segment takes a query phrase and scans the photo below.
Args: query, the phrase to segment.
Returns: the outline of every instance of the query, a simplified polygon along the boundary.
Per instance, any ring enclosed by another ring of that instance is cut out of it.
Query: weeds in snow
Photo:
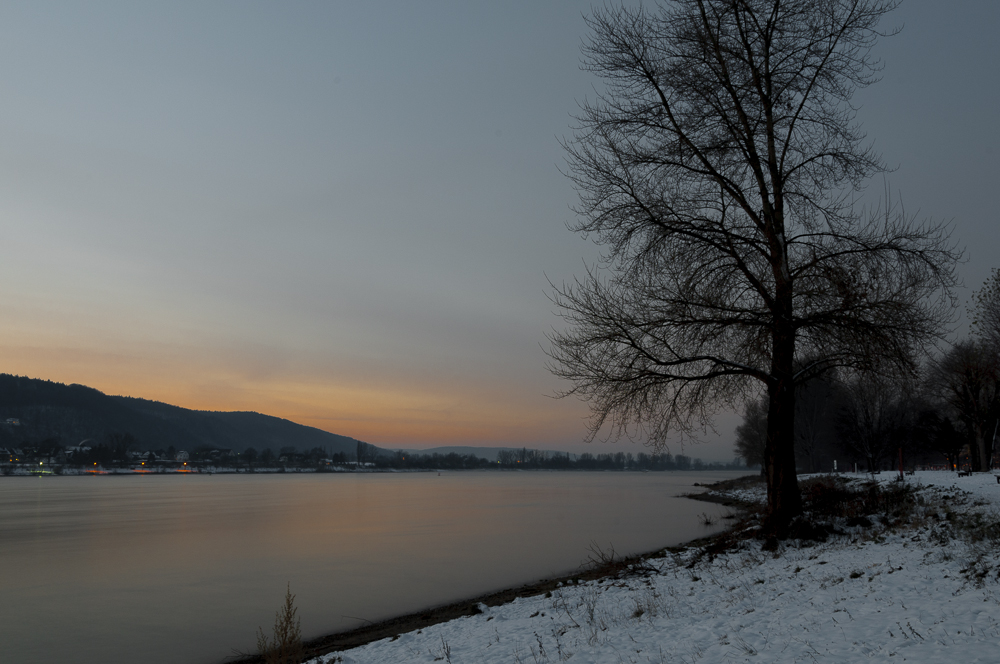
[[[301,626],[294,603],[295,595],[290,593],[290,584],[286,591],[285,601],[282,607],[276,614],[272,638],[268,639],[262,628],[258,628],[257,643],[258,653],[265,664],[300,664],[304,655],[303,645],[301,639]]]
[[[440,636],[441,644],[438,656],[428,650],[428,653],[433,657],[434,661],[440,661],[445,660],[447,664],[451,664],[451,647],[443,636]]]
[[[609,543],[608,549],[603,549],[594,539],[587,548],[589,552],[588,557],[588,561],[591,566],[596,567],[614,566],[621,563],[621,558],[616,553],[613,544]]]
[[[741,635],[737,634],[733,640],[735,645],[741,654],[748,656],[753,656],[758,654],[758,651],[745,640]]]

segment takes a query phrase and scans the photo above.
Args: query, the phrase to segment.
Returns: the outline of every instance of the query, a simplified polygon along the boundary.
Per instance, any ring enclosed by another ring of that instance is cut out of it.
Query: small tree
[[[876,80],[881,65],[871,55],[882,17],[897,5],[896,0],[679,0],[654,8],[608,7],[587,18],[592,34],[584,49],[584,68],[600,76],[607,87],[594,103],[583,103],[573,140],[567,143],[570,175],[580,194],[578,230],[608,248],[601,264],[575,283],[556,289],[555,299],[570,327],[552,335],[553,372],[574,384],[567,392],[590,402],[590,436],[637,436],[661,446],[674,431],[687,436],[707,424],[718,408],[737,409],[762,386],[768,395],[766,466],[770,528],[780,536],[802,505],[795,474],[795,386],[838,366],[866,372],[912,372],[914,352],[936,337],[952,314],[955,252],[944,226],[917,223],[897,211],[858,212],[853,202],[866,179],[885,169],[856,122],[852,93]]]
[[[282,607],[276,614],[272,637],[269,641],[262,628],[258,629],[257,641],[258,653],[266,664],[300,664],[304,656],[304,650],[301,639],[301,626],[294,603],[295,595],[290,594],[290,584],[286,590],[285,600]]]

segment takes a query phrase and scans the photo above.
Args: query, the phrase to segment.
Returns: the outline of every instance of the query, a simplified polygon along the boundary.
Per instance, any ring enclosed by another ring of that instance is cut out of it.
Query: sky
[[[645,451],[640,444],[584,443],[586,405],[552,396],[565,387],[546,370],[546,333],[561,323],[546,293],[599,256],[599,248],[567,230],[576,194],[560,170],[578,103],[593,96],[597,81],[578,66],[590,2],[177,2],[3,3],[0,16],[0,371],[201,409],[258,411],[384,446],[513,445],[581,452]],[[953,221],[955,239],[968,249],[959,296],[964,306],[998,261],[1000,225],[994,199],[1000,156],[1000,64],[995,46],[1000,2],[907,0],[887,21],[904,29],[876,49],[885,62],[882,82],[858,95],[859,120],[894,171],[870,186],[881,194],[886,184],[912,215]],[[682,450],[709,460],[730,460],[736,416],[723,413],[704,444]]]

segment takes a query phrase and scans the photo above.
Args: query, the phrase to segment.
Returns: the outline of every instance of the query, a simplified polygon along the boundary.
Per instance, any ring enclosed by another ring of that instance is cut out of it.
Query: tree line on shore
[[[34,468],[40,465],[56,473],[63,468],[134,469],[152,471],[156,470],[227,468],[251,472],[264,469],[310,469],[320,471],[349,470],[421,470],[526,469],[570,470],[738,470],[747,468],[738,458],[728,463],[708,462],[681,454],[614,453],[573,455],[525,448],[501,450],[495,460],[471,454],[446,453],[421,454],[417,451],[389,451],[359,441],[353,454],[316,447],[303,452],[287,446],[276,452],[270,448],[257,449],[250,447],[241,452],[202,445],[191,451],[175,449],[141,450],[139,442],[132,434],[117,434],[108,435],[108,440],[88,445],[63,446],[52,440],[17,448],[0,448],[0,468],[6,475],[18,468]]]
[[[856,465],[870,473],[896,467],[939,466],[974,472],[989,471],[994,465],[996,436],[1000,430],[1000,271],[995,270],[974,299],[972,334],[954,343],[944,352],[926,358],[917,372],[897,376],[829,371],[795,387],[795,458],[800,471],[815,472],[832,470],[834,461],[839,461],[841,470]],[[750,465],[761,465],[764,461],[767,433],[767,400],[763,397],[747,404],[742,423],[736,428],[736,454]]]

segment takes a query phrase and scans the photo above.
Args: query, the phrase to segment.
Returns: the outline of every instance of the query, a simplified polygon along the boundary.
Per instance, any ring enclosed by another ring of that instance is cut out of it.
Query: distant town
[[[6,475],[189,473],[351,472],[499,469],[659,471],[745,470],[746,466],[737,459],[729,463],[707,462],[684,455],[638,453],[588,454],[575,455],[522,448],[498,451],[495,460],[475,454],[446,453],[424,454],[399,450],[389,451],[359,441],[353,454],[316,447],[303,453],[290,446],[279,450],[247,448],[242,453],[229,448],[200,446],[192,450],[170,448],[153,450],[132,449],[137,440],[129,434],[111,434],[106,441],[86,440],[74,445],[63,445],[53,441],[0,449],[0,472]]]

